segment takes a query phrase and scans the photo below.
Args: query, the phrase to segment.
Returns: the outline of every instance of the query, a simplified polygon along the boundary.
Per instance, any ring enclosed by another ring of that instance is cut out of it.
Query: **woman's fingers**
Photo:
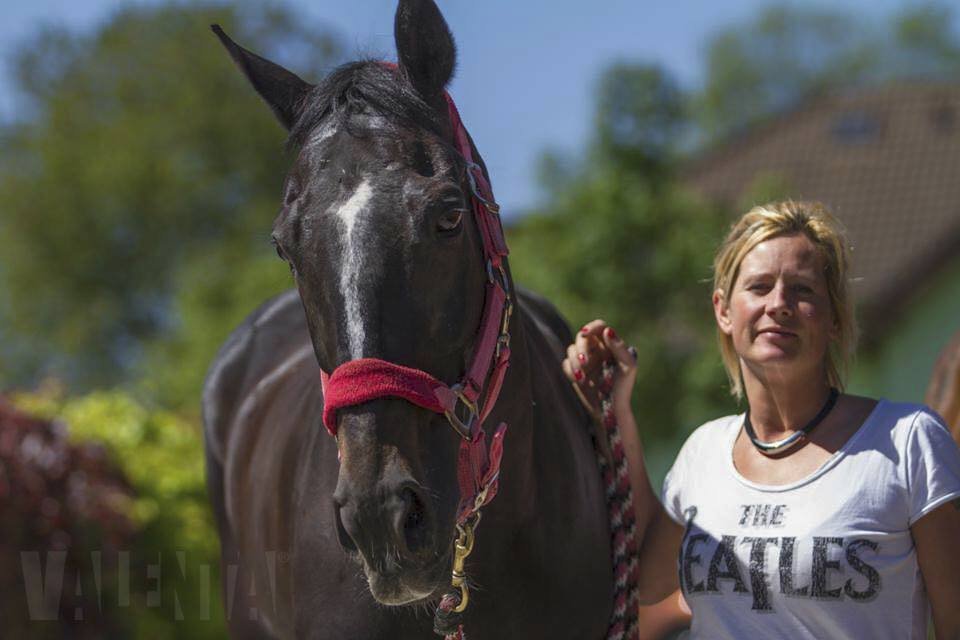
[[[563,368],[569,380],[579,383],[584,381],[583,363],[580,357],[581,355],[576,343],[568,345],[566,357],[563,363]]]
[[[581,401],[588,411],[594,414],[597,412],[599,403],[596,394],[596,388],[585,374],[580,366],[578,355],[579,352],[575,344],[570,344],[567,351],[567,356],[562,363],[562,369],[567,378],[573,383],[573,387]]]
[[[595,348],[603,346],[602,334],[607,325],[606,321],[600,319],[596,319],[583,326],[577,334],[575,342],[583,352],[588,352]]]
[[[606,348],[613,356],[623,370],[630,370],[636,368],[637,352],[626,344],[613,328],[609,327],[605,327],[602,333],[603,340]]]
[[[588,406],[597,407],[597,393],[601,386],[599,376],[604,362],[610,359],[615,359],[619,371],[613,389],[615,397],[626,398],[629,402],[630,390],[633,386],[636,370],[636,351],[631,349],[603,319],[597,319],[583,326],[577,334],[573,344],[569,345],[562,366],[565,375],[575,386],[582,399]]]
[[[578,351],[577,357],[581,366],[587,375],[598,369],[601,364],[610,356],[602,338],[602,333],[608,324],[600,318],[587,324],[577,333],[574,343]]]

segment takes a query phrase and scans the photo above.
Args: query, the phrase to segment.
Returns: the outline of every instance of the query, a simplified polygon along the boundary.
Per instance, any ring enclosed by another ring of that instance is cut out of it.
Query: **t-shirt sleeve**
[[[686,473],[686,469],[690,466],[690,462],[693,436],[691,436],[680,450],[673,465],[664,478],[661,494],[662,503],[668,515],[679,524],[684,525],[685,521],[683,514],[684,510],[683,491]]]
[[[673,520],[679,524],[683,524],[681,501],[682,473],[680,469],[680,460],[678,459],[666,475],[663,482],[661,499],[664,507],[667,513]]]
[[[943,504],[960,496],[960,450],[942,420],[934,413],[925,409],[917,414],[908,438],[906,455],[908,467],[910,514],[909,524],[912,525],[925,515]]]

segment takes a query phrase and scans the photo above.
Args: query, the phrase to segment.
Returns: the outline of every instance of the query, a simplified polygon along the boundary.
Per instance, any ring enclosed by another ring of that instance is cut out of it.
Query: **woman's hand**
[[[637,426],[630,405],[630,397],[637,373],[636,351],[628,346],[605,321],[597,319],[585,325],[577,335],[574,343],[568,347],[562,366],[587,408],[595,415],[599,414],[599,401],[598,392],[602,384],[602,365],[607,360],[613,359],[615,363],[612,397],[614,414],[627,461],[637,526],[637,543],[640,574],[638,581],[638,594],[643,604],[655,604],[679,587],[676,568],[683,528],[669,517],[652,489],[647,472]],[[609,460],[606,434],[598,433],[596,440]],[[602,433],[603,429],[598,420],[595,428]]]
[[[629,347],[603,319],[597,319],[584,326],[578,333],[573,344],[569,345],[562,367],[565,374],[574,385],[587,409],[596,415],[600,412],[599,391],[602,385],[602,367],[604,362],[612,359],[615,363],[614,378],[611,398],[616,412],[630,411],[630,398],[636,378],[636,351]]]

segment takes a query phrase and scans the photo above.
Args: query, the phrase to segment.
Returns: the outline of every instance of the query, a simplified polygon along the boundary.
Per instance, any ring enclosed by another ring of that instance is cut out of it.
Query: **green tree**
[[[877,24],[841,10],[803,8],[791,5],[773,6],[761,13],[753,22],[732,26],[715,34],[706,48],[704,85],[694,98],[692,109],[703,141],[717,140],[795,104],[810,94],[896,79],[921,77],[954,79],[960,71],[960,45],[955,31],[953,10],[945,4],[926,4],[907,8],[884,23]]]
[[[337,58],[338,43],[327,31],[305,22],[280,5],[205,3],[152,6],[132,5],[117,12],[95,34],[79,35],[45,29],[19,51],[14,64],[24,116],[3,127],[0,169],[0,384],[27,383],[44,373],[55,373],[82,389],[116,383],[145,366],[146,343],[185,329],[181,319],[171,312],[174,292],[197,285],[212,294],[205,313],[230,318],[290,282],[282,263],[262,260],[271,252],[267,236],[288,158],[284,155],[282,130],[252,95],[207,25],[219,21],[242,42],[316,78]],[[257,279],[261,290],[233,286],[232,279],[248,271],[249,263],[265,270]],[[226,326],[210,341],[220,341],[230,327]]]
[[[723,371],[713,343],[709,280],[712,255],[725,218],[683,190],[674,177],[677,148],[684,126],[682,104],[675,82],[657,67],[615,65],[601,79],[598,92],[595,133],[581,166],[565,169],[563,184],[550,178],[550,168],[558,165],[552,158],[542,171],[548,184],[556,185],[543,205],[508,229],[512,269],[519,282],[550,297],[575,326],[602,315],[639,350],[639,380],[633,401],[646,439],[663,454],[653,463],[661,473],[679,442],[695,425],[729,405]]]
[[[609,66],[601,76],[598,84],[596,113],[594,117],[595,137],[593,153],[614,162],[638,165],[646,174],[671,167],[675,159],[678,141],[682,139],[689,125],[686,110],[686,96],[675,81],[659,67],[619,62]]]

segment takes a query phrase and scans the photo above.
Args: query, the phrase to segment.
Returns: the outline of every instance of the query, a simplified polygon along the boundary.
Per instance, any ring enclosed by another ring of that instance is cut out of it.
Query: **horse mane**
[[[291,129],[287,142],[287,149],[297,149],[303,146],[313,130],[331,118],[341,119],[345,115],[366,112],[372,112],[408,126],[427,130],[438,135],[443,135],[443,127],[437,112],[424,101],[405,77],[394,67],[377,60],[363,60],[347,63],[337,68],[321,82],[313,87],[305,97],[299,117]]]

